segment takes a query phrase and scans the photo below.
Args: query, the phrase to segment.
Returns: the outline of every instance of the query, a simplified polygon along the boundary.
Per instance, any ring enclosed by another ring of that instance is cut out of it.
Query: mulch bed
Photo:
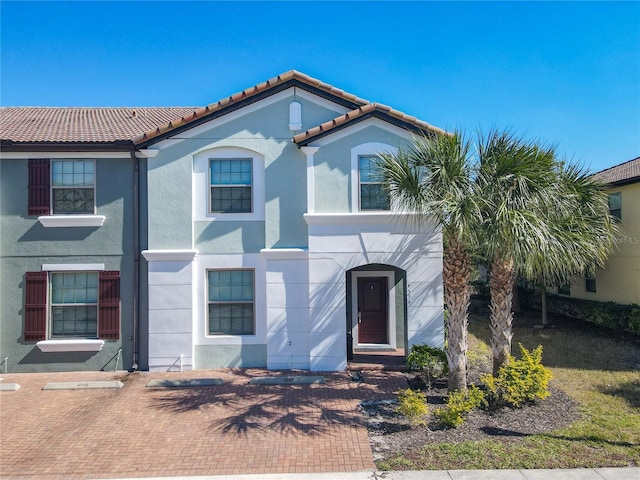
[[[395,411],[397,404],[395,399],[379,402],[367,402],[361,406],[375,460],[380,460],[424,445],[440,443],[455,443],[488,439],[507,440],[556,430],[567,426],[579,417],[575,402],[562,391],[554,388],[550,388],[550,397],[518,409],[504,408],[493,410],[485,409],[475,410],[468,415],[463,425],[457,428],[446,428],[441,426],[435,416],[431,415],[426,426],[412,425],[405,417]],[[428,391],[415,374],[407,373],[408,384],[414,389],[419,388],[427,393],[431,411],[445,402],[447,393],[446,381],[435,382]]]

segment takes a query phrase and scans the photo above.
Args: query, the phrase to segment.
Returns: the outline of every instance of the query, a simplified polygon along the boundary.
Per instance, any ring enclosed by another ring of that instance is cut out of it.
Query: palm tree
[[[412,218],[425,223],[434,218],[441,228],[444,243],[443,268],[444,297],[447,310],[447,323],[448,339],[446,350],[449,368],[448,390],[466,390],[468,306],[470,302],[471,288],[469,284],[471,273],[470,249],[475,245],[474,240],[480,218],[480,210],[473,192],[473,172],[470,143],[459,133],[437,135],[430,137],[418,137],[408,148],[399,150],[397,154],[382,154],[378,166],[392,202],[400,210],[414,214]]]
[[[559,282],[568,276],[602,264],[613,247],[615,230],[608,213],[606,198],[601,186],[591,179],[581,167],[557,161],[553,148],[519,138],[511,133],[494,131],[480,138],[478,151],[480,166],[476,184],[479,194],[484,198],[481,251],[490,264],[490,321],[492,334],[493,370],[495,375],[511,354],[512,324],[512,289],[516,276],[548,285]]]

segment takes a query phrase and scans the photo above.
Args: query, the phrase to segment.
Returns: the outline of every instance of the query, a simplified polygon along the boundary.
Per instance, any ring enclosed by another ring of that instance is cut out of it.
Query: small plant
[[[424,416],[428,413],[427,399],[425,394],[419,391],[415,391],[411,389],[399,390],[398,397],[399,406],[396,408],[396,412],[405,416],[412,424],[421,425],[425,424]]]
[[[489,374],[483,375],[481,379],[490,394],[490,401],[494,406],[506,405],[520,407],[526,403],[533,402],[537,399],[544,399],[549,396],[548,383],[552,376],[551,371],[542,365],[542,344],[530,352],[519,343],[522,357],[519,361],[511,356],[506,364],[501,367],[496,378]]]
[[[435,414],[439,419],[442,425],[449,427],[459,427],[464,421],[464,416],[474,409],[487,404],[483,391],[475,386],[470,386],[466,391],[462,390],[456,390],[448,395],[446,407],[441,408],[435,411]]]
[[[430,388],[433,380],[445,377],[448,373],[448,362],[444,350],[426,345],[413,345],[407,357],[407,364],[410,370],[418,370],[426,385]]]

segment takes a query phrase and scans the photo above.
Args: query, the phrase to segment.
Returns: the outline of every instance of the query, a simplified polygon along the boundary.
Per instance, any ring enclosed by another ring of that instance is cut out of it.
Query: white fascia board
[[[131,158],[129,151],[123,152],[95,152],[90,152],[0,152],[0,159],[82,159],[112,159]]]
[[[294,96],[293,87],[270,96],[240,109],[210,120],[202,124],[180,133],[179,136],[172,136],[162,140],[157,143],[152,143],[154,149],[162,150],[175,145],[183,141],[194,137],[207,131],[256,112],[280,101],[289,98],[293,99]],[[300,89],[296,87],[295,94],[295,98],[301,98],[308,101],[333,111],[340,115],[347,113],[349,109]]]
[[[45,227],[99,227],[103,225],[106,217],[103,215],[49,215],[45,216],[39,216],[38,221]]]
[[[92,339],[60,339],[58,340],[46,340],[37,342],[36,345],[42,352],[75,352],[79,351],[88,352],[96,352],[101,350],[104,344],[104,340]]]
[[[42,264],[42,271],[56,271],[54,272],[63,271],[105,271],[105,264],[102,263],[98,264]]]
[[[312,142],[309,146],[322,147],[341,139],[345,138],[366,128],[373,126],[377,127],[410,141],[414,139],[416,136],[409,131],[388,123],[377,118],[372,118],[354,124],[339,130],[334,133],[330,133],[326,136]]]
[[[175,249],[177,250],[145,250],[141,252],[145,259],[150,262],[162,262],[185,261],[192,261],[196,255],[198,251],[187,249],[181,250]]]
[[[308,258],[308,249],[304,248],[276,248],[272,249],[266,248],[259,251],[266,259],[273,260],[285,260],[304,259]]]

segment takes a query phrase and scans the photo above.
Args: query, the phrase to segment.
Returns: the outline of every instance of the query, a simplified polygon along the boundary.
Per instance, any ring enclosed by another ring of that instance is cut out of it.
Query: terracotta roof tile
[[[43,107],[2,107],[0,111],[0,139],[22,143],[41,142],[106,143],[118,141],[129,141],[143,132],[157,125],[192,114],[197,109],[193,107],[171,107],[155,108],[143,107],[97,108],[81,107],[65,108]]]
[[[155,138],[168,133],[177,128],[206,117],[230,107],[242,101],[249,100],[253,97],[267,92],[290,81],[296,81],[302,84],[316,89],[355,105],[367,105],[369,102],[354,95],[350,94],[295,70],[291,70],[220,100],[198,110],[188,119],[183,118],[181,121],[166,123],[162,125],[156,126],[138,137],[134,138],[134,143],[138,144],[151,141]]]
[[[640,157],[639,157],[601,171],[595,174],[596,178],[608,184],[620,184],[640,182]]]
[[[318,126],[296,135],[293,137],[293,141],[300,146],[305,145],[337,129],[344,128],[350,124],[371,116],[378,117],[390,117],[408,126],[418,130],[439,133],[446,133],[445,131],[404,113],[382,104],[376,103],[368,103]]]

